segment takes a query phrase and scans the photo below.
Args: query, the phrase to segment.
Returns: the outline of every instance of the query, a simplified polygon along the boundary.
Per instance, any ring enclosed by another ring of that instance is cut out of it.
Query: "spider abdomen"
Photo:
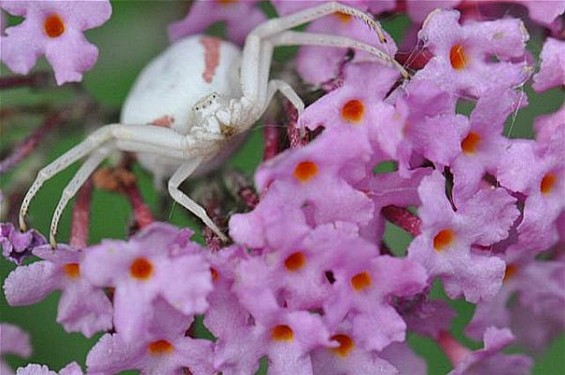
[[[241,60],[241,50],[232,43],[213,37],[202,35],[194,35],[181,40],[175,43],[149,63],[139,75],[122,108],[121,123],[126,124],[151,124],[159,126],[167,126],[185,135],[192,124],[190,120],[192,108],[197,102],[210,93],[215,92],[226,98],[239,98],[241,94],[239,71]]]

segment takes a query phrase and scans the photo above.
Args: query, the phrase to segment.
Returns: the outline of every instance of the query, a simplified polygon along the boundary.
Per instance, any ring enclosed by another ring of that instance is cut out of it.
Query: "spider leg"
[[[335,13],[342,13],[361,20],[377,33],[382,44],[387,41],[378,22],[373,19],[370,15],[358,9],[335,2],[329,2],[283,17],[272,19],[258,26],[248,35],[243,52],[241,72],[241,80],[244,98],[251,103],[255,103],[259,102],[260,98],[264,98],[266,93],[266,82],[264,82],[265,70],[268,76],[270,61],[270,55],[267,64],[263,62],[269,49],[274,48],[265,41],[273,36],[280,33],[322,17]],[[268,50],[263,52],[263,47]],[[266,68],[260,66],[266,66]]]
[[[192,156],[187,153],[186,138],[180,134],[168,128],[144,125],[133,125],[111,124],[97,130],[80,143],[40,170],[34,182],[24,197],[20,210],[19,219],[20,229],[26,230],[25,217],[32,200],[41,187],[43,183],[75,162],[98,149],[109,141],[114,140],[116,148],[126,151],[145,152],[152,152],[159,155],[176,157],[180,159],[186,159]]]
[[[93,172],[112,151],[114,147],[104,147],[97,150],[91,155],[86,160],[79,169],[65,188],[57,205],[52,218],[49,236],[51,246],[55,249],[56,245],[55,238],[60,218],[70,199],[72,199],[80,188]]]
[[[274,79],[268,82],[268,92],[266,98],[266,105],[268,105],[272,99],[276,92],[280,92],[285,98],[289,100],[291,104],[295,107],[299,116],[303,111],[305,106],[303,101],[289,84],[282,80]]]
[[[265,72],[265,66],[268,68],[271,58],[271,54],[274,47],[282,46],[303,45],[321,46],[341,48],[350,48],[363,51],[375,56],[380,60],[395,68],[401,73],[404,78],[409,78],[409,74],[405,70],[402,65],[378,48],[351,38],[331,35],[305,32],[285,31],[271,37],[263,42],[261,53],[262,56],[259,71],[262,72],[261,82],[265,82],[269,72]],[[304,108],[304,104],[300,98],[289,84],[281,80],[270,80],[267,85],[267,94],[264,96],[265,100],[261,102],[264,107],[268,106],[275,92],[279,91],[293,104],[300,114]]]
[[[333,13],[341,13],[352,16],[363,21],[379,35],[381,42],[387,42],[380,26],[370,15],[358,9],[335,2],[320,5],[291,15],[268,21],[258,26],[248,35],[243,52],[241,71],[241,82],[243,95],[233,107],[232,113],[226,117],[240,133],[246,131],[265,111],[272,97],[274,86],[278,86],[279,90],[300,110],[299,105],[293,90],[289,85],[271,84],[269,80],[269,76],[273,50],[276,46],[291,45],[310,45],[343,48],[350,48],[364,51],[374,56],[383,63],[397,69],[404,78],[409,78],[409,75],[401,65],[382,49],[351,38],[325,34],[289,31],[289,29]]]
[[[397,69],[402,76],[406,79],[410,78],[409,74],[402,65],[389,55],[380,49],[371,45],[348,37],[333,35],[316,33],[289,31],[285,31],[271,37],[269,40],[275,47],[282,46],[302,45],[319,46],[342,48],[349,48],[366,52],[374,56],[383,63]]]
[[[204,224],[214,231],[222,241],[227,242],[227,238],[210,218],[203,207],[198,204],[181,191],[179,189],[180,184],[190,176],[198,167],[204,158],[194,158],[183,163],[168,181],[168,189],[169,193],[173,199],[191,212],[204,222]]]

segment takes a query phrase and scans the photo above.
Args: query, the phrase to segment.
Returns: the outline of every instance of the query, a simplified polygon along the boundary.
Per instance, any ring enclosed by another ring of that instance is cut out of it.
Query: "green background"
[[[166,26],[171,22],[183,18],[188,8],[188,2],[160,1],[113,1],[113,17],[102,27],[86,32],[88,39],[100,48],[100,57],[94,69],[85,75],[84,86],[104,108],[117,112],[135,78],[144,65],[167,46]],[[59,293],[55,293],[41,303],[28,307],[9,308],[2,295],[0,299],[0,321],[17,324],[32,335],[34,354],[28,361],[8,356],[9,363],[14,366],[20,366],[30,362],[48,364],[52,370],[58,370],[73,359],[83,365],[89,348],[97,341],[99,335],[87,340],[79,334],[67,334],[55,321]],[[103,238],[124,238],[126,225],[130,215],[129,205],[123,196],[95,190],[92,206],[90,243],[97,243]],[[45,164],[70,148],[99,124],[74,122],[66,125],[56,136],[47,137],[37,152],[14,171],[0,178],[0,189],[4,189],[11,180],[30,178],[24,174],[26,170]],[[76,170],[75,166],[51,179],[40,192],[33,204],[29,217],[31,226],[47,234],[52,211],[65,184]],[[515,123],[508,130],[511,137],[531,137],[531,122],[536,115],[555,111],[563,101],[563,92],[552,90],[538,96],[528,91],[530,106],[519,112]],[[37,90],[20,89],[0,92],[1,107],[5,108],[18,103],[49,103],[55,105],[73,101],[73,90],[64,88]],[[261,129],[260,125],[252,130],[249,140],[230,161],[230,166],[246,171],[249,176],[262,157]],[[536,361],[533,374],[565,374],[565,339],[562,334]],[[432,340],[412,335],[409,340],[418,354],[423,355],[428,360],[429,374],[445,374],[451,369],[449,362]],[[0,151],[5,151],[10,144],[26,135],[41,122],[39,116],[21,116],[16,124],[0,123]],[[472,316],[474,306],[463,301],[450,301],[458,312],[453,328],[456,337],[474,349],[482,345],[471,341],[461,335],[463,328]],[[139,179],[142,194],[153,209],[159,204],[160,199],[151,182],[151,176],[139,168],[135,172]],[[401,252],[411,240],[399,229],[389,225],[386,235],[387,240],[396,252]],[[183,210],[169,202],[166,220],[178,225],[196,227]],[[404,17],[383,21],[385,28],[397,39],[409,23]],[[64,243],[68,240],[70,212],[68,208],[61,222],[59,240]],[[0,260],[0,276],[2,281],[14,267],[10,262]],[[540,51],[535,34],[531,46],[532,51]],[[441,298],[440,287],[435,287],[433,295]],[[43,60],[37,70],[49,68]],[[10,74],[3,65],[2,75]]]

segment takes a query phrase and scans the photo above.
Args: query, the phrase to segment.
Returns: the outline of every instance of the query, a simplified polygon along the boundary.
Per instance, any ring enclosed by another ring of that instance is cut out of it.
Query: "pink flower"
[[[9,304],[15,306],[27,305],[35,303],[43,299],[56,290],[62,291],[58,309],[57,320],[69,332],[80,332],[89,337],[101,330],[106,330],[112,328],[112,307],[110,301],[103,290],[94,286],[84,277],[81,266],[82,252],[61,244],[54,252],[48,244],[34,249],[33,254],[43,259],[25,266],[20,266],[10,273],[4,282],[4,293]]]
[[[548,37],[543,46],[541,54],[541,66],[540,70],[533,78],[534,82],[532,86],[538,93],[554,87],[559,87],[565,85],[565,43],[564,41]]]
[[[217,22],[223,21],[226,25],[227,38],[232,41],[238,44],[243,44],[245,38],[254,27],[267,19],[257,5],[258,0],[233,1],[225,0],[198,0],[194,1],[187,15],[183,20],[175,22],[169,26],[169,36],[172,41],[176,41],[186,36],[204,32],[206,28]]]
[[[512,328],[521,344],[531,349],[539,351],[547,346],[549,342],[565,329],[565,316],[562,312],[565,304],[565,292],[562,287],[565,276],[565,259],[555,260],[540,260],[532,259],[529,253],[525,257],[515,252],[506,257],[507,264],[503,287],[493,300],[478,304],[472,320],[466,328],[466,333],[476,339],[480,338],[489,326]]]
[[[23,233],[16,229],[12,223],[0,223],[0,244],[2,248],[2,255],[7,259],[19,265],[22,264],[23,260],[30,256],[31,256],[33,250],[42,245],[46,244],[45,238],[39,233],[33,229],[23,232]]]
[[[475,351],[471,351],[454,340],[449,334],[445,333],[440,337],[439,343],[447,354],[450,359],[454,364],[455,368],[447,375],[474,375],[489,374],[512,375],[525,375],[530,374],[530,370],[532,366],[532,361],[529,357],[522,355],[512,355],[503,353],[502,350],[512,342],[514,337],[509,329],[499,329],[494,327],[490,327],[485,331],[484,338],[484,348]]]
[[[313,370],[313,374],[374,374],[389,375],[398,374],[398,370],[392,364],[381,358],[380,354],[373,351],[364,350],[356,340],[351,327],[351,322],[346,321],[336,328],[331,338],[340,345],[336,347],[319,348],[312,351],[311,356]]]
[[[98,374],[96,373],[112,374],[131,369],[137,369],[146,374],[183,374],[183,368],[189,369],[192,375],[208,375],[214,373],[212,366],[212,349],[213,345],[211,341],[192,338],[184,334],[191,324],[192,317],[188,317],[178,312],[163,300],[159,298],[154,305],[155,313],[147,327],[147,334],[141,339],[130,341],[123,334],[117,333],[104,335],[90,351],[87,357],[87,364],[89,373]]]
[[[114,297],[114,325],[117,331],[128,342],[147,335],[147,325],[153,317],[155,300],[160,297],[181,313],[188,316],[198,313],[203,313],[208,307],[206,297],[212,289],[210,270],[208,264],[197,245],[187,242],[191,233],[167,224],[155,223],[143,229],[128,241],[105,240],[100,244],[85,249],[85,256],[81,265],[86,278],[97,286],[115,288]]]
[[[503,135],[504,125],[509,115],[515,111],[523,104],[527,104],[527,97],[511,89],[495,89],[485,93],[478,101],[470,117],[469,125],[465,127],[463,136],[460,142],[461,151],[452,163],[451,168],[454,178],[453,199],[456,204],[468,199],[485,185],[483,178],[487,173],[496,177],[496,172],[500,158],[511,141]]]
[[[76,362],[72,362],[68,364],[68,365],[61,369],[58,373],[50,370],[47,366],[43,365],[35,364],[30,364],[22,368],[18,368],[16,375],[83,375],[83,372],[80,366]]]
[[[513,87],[518,86],[526,81],[530,74],[530,69],[525,60],[525,45],[529,36],[522,22],[517,19],[502,19],[493,21],[469,23],[463,25],[459,24],[460,13],[452,10],[437,10],[429,15],[418,35],[424,43],[424,47],[429,49],[434,55],[427,65],[414,76],[415,80],[425,79],[433,81],[445,90],[458,95],[469,95],[475,97],[479,97],[489,90],[498,87]],[[497,62],[488,62],[491,57],[496,58]]]
[[[108,0],[85,0],[81,1],[3,1],[0,6],[4,10],[13,15],[25,17],[24,21],[19,25],[7,28],[5,32],[6,36],[1,36],[2,50],[1,60],[15,73],[26,74],[31,70],[40,56],[44,54],[54,70],[57,83],[61,85],[66,82],[74,82],[82,80],[82,73],[92,68],[98,57],[98,49],[87,41],[82,32],[101,25],[108,20],[111,14],[111,6]]]
[[[508,237],[510,228],[519,214],[515,204],[515,199],[502,189],[484,189],[457,207],[456,212],[445,195],[445,178],[437,171],[423,179],[418,190],[422,204],[418,211],[422,221],[422,234],[414,239],[408,249],[409,258],[423,264],[430,274],[441,278],[449,298],[456,298],[463,294],[467,301],[475,303],[479,300],[491,298],[497,293],[501,286],[505,267],[504,261],[485,250],[475,248],[489,246]]]
[[[32,353],[32,349],[29,335],[17,326],[9,323],[0,323],[0,356],[7,355],[5,354],[14,355],[25,358],[29,357]],[[10,367],[0,358],[0,374],[4,374],[8,375],[13,373]]]

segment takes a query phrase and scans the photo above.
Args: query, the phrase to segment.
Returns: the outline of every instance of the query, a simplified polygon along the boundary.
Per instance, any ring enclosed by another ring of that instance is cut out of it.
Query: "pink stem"
[[[125,186],[123,186],[123,192],[128,198],[133,209],[135,218],[139,228],[143,228],[149,225],[155,221],[152,212],[143,200],[136,183],[132,183]]]
[[[392,205],[384,207],[381,211],[384,217],[390,222],[396,225],[412,235],[415,236],[419,235],[421,232],[421,221],[419,217],[409,211],[405,208],[399,207]]]
[[[455,340],[451,334],[445,331],[441,331],[439,335],[437,342],[450,361],[455,367],[464,360],[471,351],[456,340]]]
[[[264,145],[263,160],[265,161],[271,159],[279,153],[279,140],[280,136],[278,127],[274,125],[266,124],[264,128],[263,134],[264,138]]]
[[[73,248],[81,249],[87,247],[88,243],[89,221],[90,210],[92,198],[93,184],[92,179],[88,179],[78,193],[76,202],[73,208],[70,244]]]
[[[308,139],[307,134],[304,133],[306,129],[301,129],[298,125],[298,115],[297,111],[289,101],[285,101],[285,106],[288,118],[288,123],[287,130],[291,148],[295,148],[302,147],[308,143]]]

